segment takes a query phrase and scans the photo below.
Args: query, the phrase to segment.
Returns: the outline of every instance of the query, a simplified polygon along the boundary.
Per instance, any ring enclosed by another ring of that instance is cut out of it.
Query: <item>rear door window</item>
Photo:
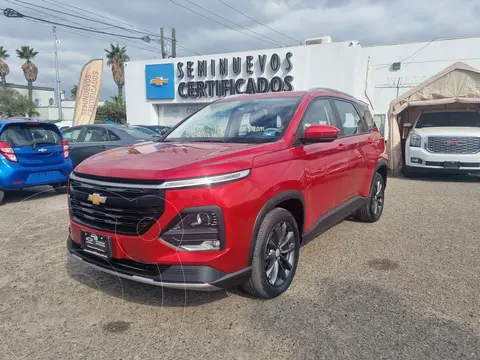
[[[100,127],[88,127],[85,136],[84,142],[105,142],[109,141],[107,130],[107,129]]]
[[[62,139],[55,129],[52,125],[44,124],[38,123],[40,124],[11,124],[6,126],[0,136],[0,141],[6,142],[15,147],[26,147],[24,146],[35,147],[38,145],[57,145],[61,144]]]

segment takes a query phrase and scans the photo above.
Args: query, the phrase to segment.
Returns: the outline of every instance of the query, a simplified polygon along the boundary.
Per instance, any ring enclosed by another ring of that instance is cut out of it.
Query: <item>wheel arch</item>
[[[275,195],[266,202],[257,215],[255,221],[250,244],[248,262],[249,266],[251,266],[257,237],[260,226],[266,214],[277,207],[283,208],[290,212],[291,212],[297,223],[300,235],[302,237],[305,221],[305,200],[301,191],[297,190],[287,190]]]
[[[375,169],[374,174],[378,172],[378,173],[383,177],[385,189],[387,185],[388,171],[388,164],[386,160],[384,159],[380,159],[377,164]]]

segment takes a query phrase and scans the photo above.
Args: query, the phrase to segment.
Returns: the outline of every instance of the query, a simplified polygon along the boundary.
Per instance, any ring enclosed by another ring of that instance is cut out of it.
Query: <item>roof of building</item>
[[[28,87],[27,85],[8,83],[7,84],[6,82],[5,87],[9,88],[18,89],[28,89]],[[36,86],[32,86],[33,91],[34,90],[53,91],[54,91],[54,88],[52,87]]]

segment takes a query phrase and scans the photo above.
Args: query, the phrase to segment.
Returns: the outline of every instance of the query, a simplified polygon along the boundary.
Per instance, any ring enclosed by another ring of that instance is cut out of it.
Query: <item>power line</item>
[[[95,30],[66,24],[56,22],[27,15],[22,14],[12,9],[8,8],[3,11],[4,15],[8,18],[20,18],[31,19],[53,25],[61,26],[74,29],[101,34],[109,35],[114,36],[121,38],[140,40],[142,40],[148,43],[152,40],[147,36],[140,38],[136,36],[132,36],[115,33],[112,33],[99,30]]]
[[[121,29],[128,32],[141,34],[146,35],[151,38],[157,38],[158,35],[148,31],[148,30],[136,27],[136,26],[105,16],[103,18],[112,20],[140,30],[140,31],[130,29],[103,21],[100,21],[91,17],[81,16],[45,7],[39,5],[29,4],[33,6],[41,8],[52,12],[66,15],[75,18],[81,19],[106,25],[115,28]],[[67,9],[72,12],[77,14],[81,14],[79,11],[82,11],[96,15],[96,14],[90,11],[72,5],[68,7],[76,8],[78,11],[73,11],[62,5],[56,4],[50,1],[46,0],[41,0],[47,3],[63,8]],[[195,54],[200,55],[201,54],[193,50],[178,42],[177,39],[177,46]],[[48,15],[55,17],[64,21],[75,23],[82,26],[86,25],[74,22],[43,12]],[[98,30],[98,32],[107,35],[106,32],[101,31],[101,29],[88,27],[93,30]],[[27,4],[26,2],[19,0],[12,0],[14,1]],[[166,39],[171,40],[171,37],[165,37]],[[155,51],[151,50],[146,51],[151,51],[156,53],[158,50]],[[31,9],[35,11],[41,12],[42,11]],[[24,8],[28,6],[23,5]],[[78,30],[84,30],[83,28]],[[122,37],[126,37],[123,34]],[[154,40],[156,42],[160,42],[158,41]],[[141,45],[136,43],[134,44]]]
[[[235,28],[231,26],[225,24],[205,15],[187,7],[173,0],[168,0],[168,1],[189,11],[207,19],[235,31],[248,36],[264,42],[267,42],[277,46],[280,45],[278,44],[282,45],[282,43],[276,42],[274,43],[268,40],[263,39],[253,35],[251,35]],[[233,23],[234,25],[239,26],[239,25]],[[191,3],[197,6],[199,6],[193,3]],[[207,11],[211,13],[211,12],[207,10],[204,11]]]
[[[435,38],[431,40],[422,47],[409,56],[399,61],[401,63],[413,57],[422,51],[432,43],[438,39],[436,38]],[[386,64],[388,65],[385,65],[376,69],[377,70],[382,70],[392,65],[390,64]],[[409,63],[407,63],[403,69],[407,66],[408,66]]]
[[[187,2],[217,17],[243,29],[259,36],[267,39],[273,41],[272,44],[276,43],[277,44],[283,45],[287,45],[289,44],[283,43],[282,43],[276,40],[256,32],[231,21],[230,20],[215,13],[201,6],[196,4],[190,0],[184,0]]]
[[[229,8],[238,13],[248,18],[258,24],[280,35],[290,39],[294,41],[298,42],[303,45],[303,41],[298,40],[294,38],[288,36],[288,35],[281,33],[274,29],[260,22],[248,15],[233,7],[227,3],[222,0],[216,0],[218,1]]]

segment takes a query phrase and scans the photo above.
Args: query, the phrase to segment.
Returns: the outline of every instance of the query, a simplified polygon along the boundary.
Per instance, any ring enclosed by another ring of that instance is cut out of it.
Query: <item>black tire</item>
[[[298,263],[300,247],[300,236],[297,223],[290,212],[282,208],[275,208],[266,214],[260,226],[257,236],[253,255],[251,276],[248,282],[243,285],[243,289],[252,295],[256,297],[268,299],[276,297],[280,295],[288,289],[295,275],[296,269]],[[283,223],[285,227],[284,245],[274,244],[278,239],[278,242],[283,241],[279,235],[283,235]],[[269,269],[266,266],[270,266],[270,277],[266,276]],[[276,275],[273,280],[273,274],[276,267]],[[287,253],[286,249],[293,249]],[[272,249],[276,246],[276,250]]]
[[[66,194],[67,192],[67,184],[57,184],[59,185],[54,185],[52,186],[54,191],[59,194]]]
[[[356,217],[359,221],[371,223],[375,222],[379,220],[383,212],[385,196],[384,197],[385,186],[385,182],[382,175],[377,172],[374,175],[373,180],[371,185],[371,189],[368,201],[362,208],[357,211]],[[377,207],[375,207],[375,202],[377,202]]]
[[[403,169],[403,176],[406,178],[412,178],[414,177],[414,173],[413,169],[409,166],[407,166],[405,165]]]
[[[0,206],[3,202],[4,198],[4,194],[6,194],[4,192],[0,190]]]

